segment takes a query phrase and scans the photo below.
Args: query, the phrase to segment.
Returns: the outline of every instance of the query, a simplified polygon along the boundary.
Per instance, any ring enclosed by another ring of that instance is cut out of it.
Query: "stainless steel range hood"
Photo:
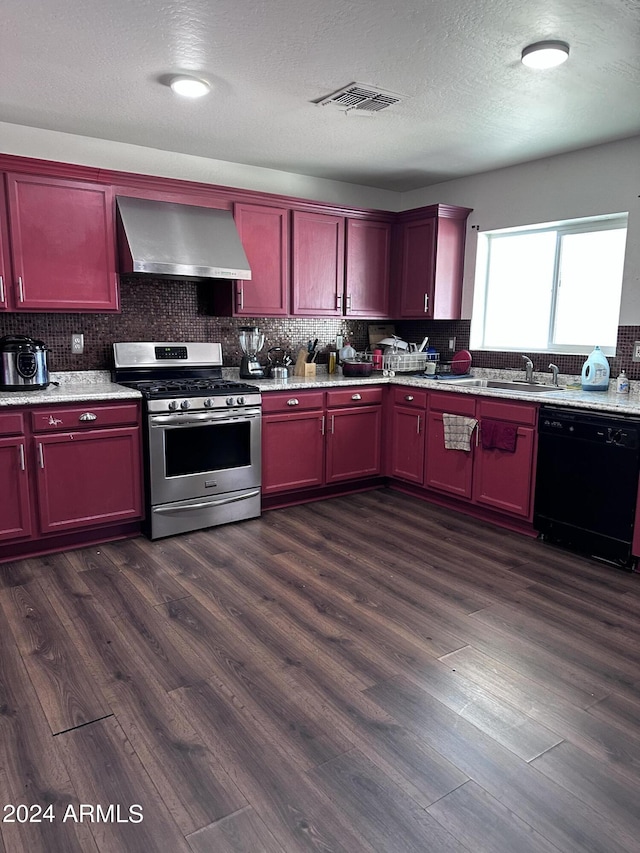
[[[152,276],[191,279],[251,279],[251,270],[230,211],[129,197],[117,196],[120,273],[142,273]]]

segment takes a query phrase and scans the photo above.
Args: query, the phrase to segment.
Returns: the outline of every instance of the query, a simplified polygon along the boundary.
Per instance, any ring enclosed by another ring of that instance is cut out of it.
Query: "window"
[[[470,344],[474,349],[533,351],[561,353],[589,353],[597,343],[605,354],[614,355],[618,329],[627,224],[627,214],[495,231],[479,234],[476,279]]]

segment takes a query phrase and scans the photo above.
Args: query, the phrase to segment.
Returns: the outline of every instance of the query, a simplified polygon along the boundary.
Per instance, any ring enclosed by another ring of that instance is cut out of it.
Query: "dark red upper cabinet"
[[[7,187],[9,218],[9,238],[12,266],[12,309],[19,311],[107,312],[119,310],[118,287],[115,246],[113,193],[111,187],[87,182],[19,174],[7,174]]]
[[[252,280],[234,282],[235,297],[232,313],[236,316],[262,317],[287,316],[289,311],[289,209],[243,203],[234,205],[234,217],[252,274]]]
[[[386,222],[352,219],[348,219],[346,241],[346,270],[344,315],[354,317],[377,318],[388,318],[390,303],[390,270],[391,224]]]
[[[399,243],[399,298],[395,304],[397,317],[409,319],[460,319],[461,309],[466,221],[472,209],[443,205],[434,205],[429,207],[400,214],[397,232]]]
[[[344,217],[312,212],[294,211],[292,223],[293,232],[292,304],[292,314],[296,316],[316,317],[341,316],[344,308]]]
[[[9,263],[9,255],[8,232],[6,219],[4,213],[6,209],[6,200],[3,182],[0,179],[0,311],[6,310],[9,306],[8,299],[11,281]]]

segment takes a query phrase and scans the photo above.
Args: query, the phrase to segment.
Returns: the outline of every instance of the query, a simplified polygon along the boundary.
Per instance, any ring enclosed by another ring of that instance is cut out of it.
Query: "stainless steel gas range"
[[[218,343],[126,342],[114,344],[114,381],[140,391],[143,396],[146,421],[145,440],[146,517],[145,532],[152,539],[259,516],[261,503],[261,396],[258,387],[222,379],[222,349]]]

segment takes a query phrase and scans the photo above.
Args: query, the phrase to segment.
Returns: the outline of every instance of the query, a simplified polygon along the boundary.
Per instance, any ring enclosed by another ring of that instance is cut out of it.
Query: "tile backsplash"
[[[202,284],[178,281],[153,281],[121,278],[121,314],[70,314],[16,313],[0,314],[0,335],[21,334],[44,340],[49,349],[48,364],[51,371],[102,370],[112,367],[112,342],[142,340],[174,341],[185,340],[221,342],[225,366],[239,366],[241,353],[237,338],[239,326],[258,325],[264,331],[266,339],[261,359],[271,346],[280,346],[293,352],[318,337],[320,350],[340,335],[349,340],[358,351],[367,347],[369,321],[345,319],[243,318],[215,317],[205,312],[200,287],[230,287],[230,282],[209,282]],[[396,333],[410,341],[420,342],[426,334],[444,361],[453,354],[448,341],[455,337],[455,350],[469,348],[470,321],[417,321],[395,321]],[[621,326],[618,331],[617,356],[609,359],[612,378],[624,367],[630,379],[640,380],[640,364],[631,361],[634,340],[640,340],[640,326]],[[536,370],[546,372],[550,361],[558,365],[561,374],[579,374],[586,356],[529,354]],[[523,369],[522,353],[472,352],[473,362],[478,367]],[[70,340],[73,332],[84,333],[85,350],[81,355],[71,354]]]

